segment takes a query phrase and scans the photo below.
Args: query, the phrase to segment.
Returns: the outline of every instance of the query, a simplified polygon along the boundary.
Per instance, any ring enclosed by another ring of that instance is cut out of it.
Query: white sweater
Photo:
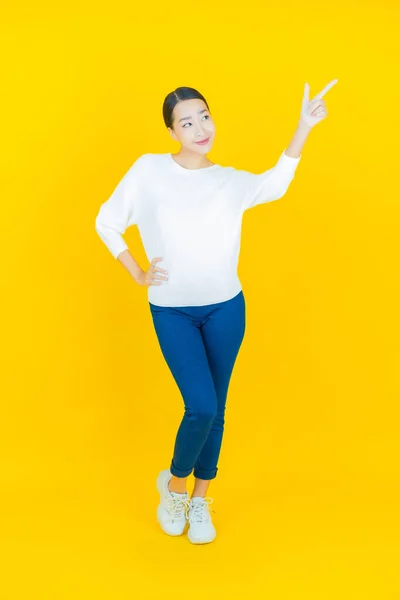
[[[244,211],[257,205],[279,199],[286,193],[301,157],[291,159],[283,151],[276,165],[263,173],[257,174],[215,164],[209,167],[198,169],[187,169],[178,164],[169,153],[141,155],[127,171],[107,201],[102,204],[95,221],[97,233],[115,258],[128,247],[122,236],[128,227],[137,224],[149,264],[154,257],[164,257],[155,264],[168,271],[169,279],[160,285],[149,285],[148,290],[148,301],[159,306],[200,306],[229,300],[239,293],[242,288],[237,272],[240,244],[242,217]]]

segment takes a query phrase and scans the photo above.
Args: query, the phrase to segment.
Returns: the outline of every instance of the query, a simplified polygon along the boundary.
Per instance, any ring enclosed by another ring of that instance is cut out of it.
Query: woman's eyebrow
[[[179,119],[178,123],[179,122],[186,120],[188,120],[194,118],[190,116],[188,117],[184,117],[180,119]],[[200,114],[207,111],[207,109],[203,109],[203,110],[198,111],[198,114]]]

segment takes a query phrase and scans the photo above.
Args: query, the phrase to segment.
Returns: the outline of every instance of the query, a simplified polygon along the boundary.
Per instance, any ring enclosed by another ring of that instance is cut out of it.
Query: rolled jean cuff
[[[217,468],[209,470],[196,468],[194,470],[194,477],[197,478],[206,480],[210,480],[216,478],[218,469],[218,466]]]
[[[177,477],[186,477],[190,475],[192,473],[193,469],[193,468],[185,470],[181,470],[176,468],[175,467],[172,460],[171,464],[170,469],[171,474]]]

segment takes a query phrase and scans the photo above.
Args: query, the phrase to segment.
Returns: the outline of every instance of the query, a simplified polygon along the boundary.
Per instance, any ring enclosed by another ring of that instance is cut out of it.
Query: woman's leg
[[[207,481],[216,477],[218,469],[217,464],[220,453],[224,428],[227,393],[233,369],[245,332],[245,300],[242,290],[238,295],[227,301],[214,305],[216,308],[212,310],[202,326],[201,330],[208,361],[213,379],[217,400],[217,413],[205,442],[197,458],[194,469],[194,475],[196,479],[193,495],[205,495],[208,488]]]
[[[173,492],[180,493],[185,493],[187,490],[187,477],[177,477],[173,475],[172,476],[168,483],[168,490]]]
[[[178,308],[150,305],[155,329],[163,355],[181,392],[185,407],[185,411],[177,433],[170,470],[175,477],[185,478],[192,472],[198,456],[204,445],[217,412],[217,398],[203,339],[200,329],[201,320],[192,315],[203,314],[197,311],[182,310]]]

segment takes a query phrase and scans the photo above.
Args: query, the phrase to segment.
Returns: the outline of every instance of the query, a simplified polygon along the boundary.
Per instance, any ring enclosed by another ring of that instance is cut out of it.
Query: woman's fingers
[[[155,264],[153,261],[157,261],[162,260],[162,257],[157,257],[159,258],[154,258],[152,261],[152,266],[154,270],[154,271],[158,271],[162,272],[167,273],[168,271],[156,265]]]
[[[335,79],[330,82],[314,97],[313,101],[316,99],[320,99],[335,85],[338,81],[338,79]]]
[[[168,280],[168,271],[154,264],[158,261],[163,259],[163,257],[152,258],[151,264],[149,269],[150,285],[161,285],[163,282]],[[161,275],[157,275],[158,272],[167,274],[165,276]]]

